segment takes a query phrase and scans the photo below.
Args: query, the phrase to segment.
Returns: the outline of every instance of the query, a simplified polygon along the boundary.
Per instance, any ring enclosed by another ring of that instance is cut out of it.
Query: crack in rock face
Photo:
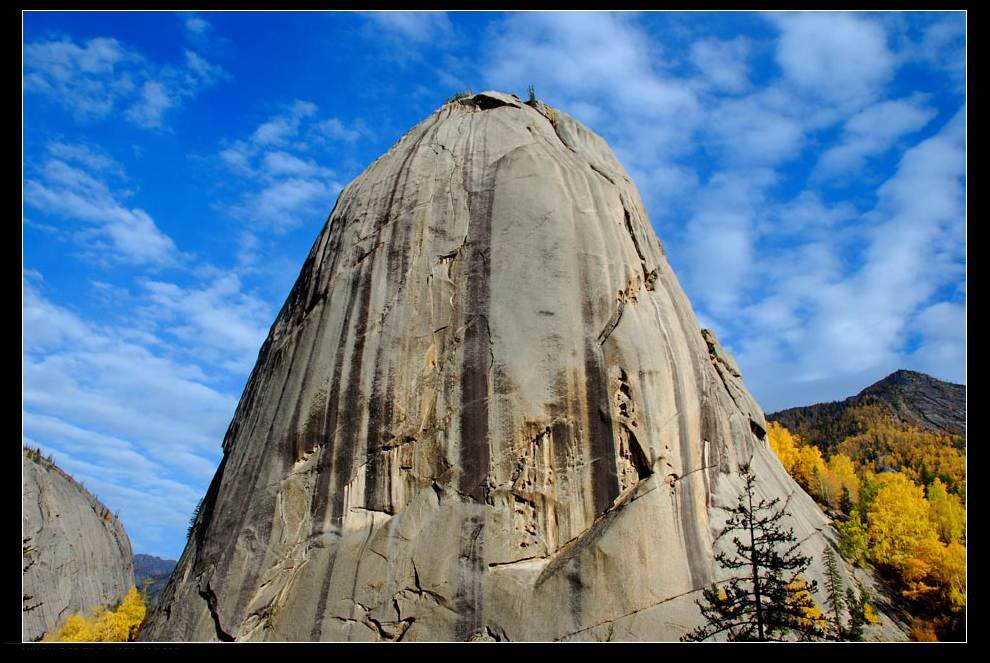
[[[639,193],[604,140],[560,110],[493,90],[444,104],[410,131],[341,192],[260,352],[223,444],[224,457],[171,583],[140,636],[149,640],[419,640],[677,639],[701,620],[692,592],[715,579],[713,536],[739,489],[738,465],[753,459],[768,497],[788,495],[795,487],[762,440],[763,413],[746,390],[734,360],[704,337],[650,223]],[[792,523],[809,555],[824,549],[826,518],[806,495],[791,501]],[[209,572],[210,597],[204,600],[195,582]],[[272,604],[278,611],[262,629],[257,624]]]

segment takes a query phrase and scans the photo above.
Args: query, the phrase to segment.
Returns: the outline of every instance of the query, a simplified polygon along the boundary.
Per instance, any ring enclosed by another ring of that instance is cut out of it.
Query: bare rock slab
[[[561,111],[497,92],[485,92],[438,108],[344,189],[267,338],[223,443],[224,457],[203,503],[192,537],[141,638],[152,640],[676,640],[702,619],[694,600],[718,575],[712,542],[740,486],[738,465],[753,461],[768,496],[790,500],[793,527],[816,558],[828,542],[829,521],[783,470],[766,444],[764,415],[742,382],[738,367],[712,334],[703,334],[646,215],[639,193],[603,139]]]

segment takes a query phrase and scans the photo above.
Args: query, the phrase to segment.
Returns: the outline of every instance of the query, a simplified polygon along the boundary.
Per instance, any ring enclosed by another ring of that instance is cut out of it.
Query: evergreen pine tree
[[[803,639],[820,637],[823,633],[822,624],[812,597],[817,588],[817,582],[805,583],[800,575],[811,564],[811,558],[800,554],[799,545],[792,528],[784,529],[780,521],[788,514],[776,498],[769,501],[762,499],[754,504],[756,478],[748,464],[740,468],[744,481],[744,488],[739,496],[735,507],[728,509],[729,519],[715,541],[736,532],[742,532],[742,537],[733,535],[734,555],[721,551],[714,556],[720,567],[737,573],[721,586],[714,585],[703,590],[703,598],[697,601],[706,622],[681,639],[698,642],[723,633],[731,641],[752,640],[783,640],[787,636]]]
[[[849,618],[847,627],[844,631],[844,639],[852,641],[862,641],[864,627],[867,621],[867,611],[869,608],[869,596],[862,584],[857,582],[858,586],[858,593],[851,588],[847,588],[846,593],[847,603],[849,610]]]
[[[824,556],[825,568],[825,579],[826,605],[831,614],[832,620],[833,637],[837,640],[844,639],[845,629],[842,622],[841,615],[845,608],[846,597],[842,580],[834,554],[830,547],[825,550]]]
[[[195,507],[194,511],[190,517],[187,530],[187,540],[191,537],[195,529],[197,520],[199,515],[202,508],[204,498],[201,498]]]

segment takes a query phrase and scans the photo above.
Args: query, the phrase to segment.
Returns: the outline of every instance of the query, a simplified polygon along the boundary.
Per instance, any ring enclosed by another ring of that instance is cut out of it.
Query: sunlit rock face
[[[223,444],[224,455],[183,556],[141,638],[155,640],[675,640],[699,622],[699,590],[724,574],[713,562],[713,540],[741,485],[738,466],[752,460],[767,495],[789,499],[790,520],[808,552],[817,556],[826,544],[827,519],[776,462],[765,441],[763,413],[744,387],[736,363],[698,323],[645,213],[638,191],[603,139],[560,111],[493,91],[444,104],[343,189],[264,345]]]
[[[133,583],[133,556],[130,542],[120,521],[96,498],[60,469],[27,449],[22,449],[22,638],[26,641],[37,641],[74,613],[87,613],[94,608],[113,604],[124,596]]]

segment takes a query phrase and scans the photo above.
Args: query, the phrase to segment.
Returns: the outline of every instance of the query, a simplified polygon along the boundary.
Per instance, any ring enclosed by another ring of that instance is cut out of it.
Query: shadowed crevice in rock
[[[200,595],[206,602],[214,625],[216,638],[223,642],[232,642],[236,639],[223,629],[217,609],[217,597],[208,584],[205,590],[200,590]]]

